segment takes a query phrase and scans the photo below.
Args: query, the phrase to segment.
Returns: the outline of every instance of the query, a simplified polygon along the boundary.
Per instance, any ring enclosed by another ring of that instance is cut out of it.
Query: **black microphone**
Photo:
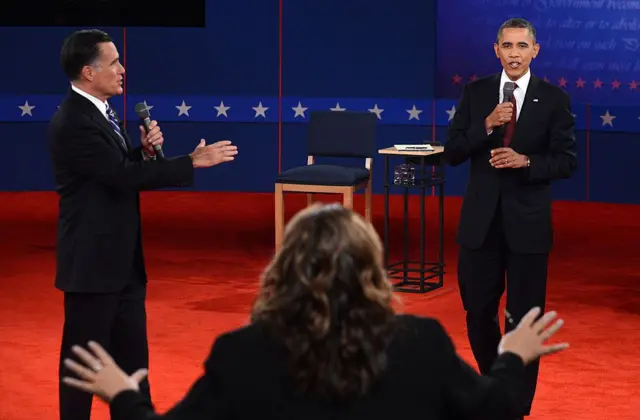
[[[504,83],[503,90],[503,99],[502,103],[510,103],[514,95],[515,86],[515,82],[508,81]],[[505,128],[506,130],[505,123],[498,128],[500,132],[504,133]],[[498,147],[502,147],[500,146],[495,146]]]
[[[512,82],[508,81],[507,83],[506,81],[503,87],[503,103],[510,102],[513,96],[515,88],[515,86],[514,82]]]
[[[150,123],[151,125],[150,115],[149,111],[147,107],[144,103],[137,103],[135,106],[135,111],[136,113],[142,121],[144,128],[147,133],[150,131]],[[164,159],[164,156],[161,145],[153,145],[154,151],[155,149],[156,154],[159,158]]]

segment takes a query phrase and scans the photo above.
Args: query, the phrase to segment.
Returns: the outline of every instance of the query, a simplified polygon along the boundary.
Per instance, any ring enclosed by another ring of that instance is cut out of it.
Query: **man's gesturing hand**
[[[555,335],[564,323],[561,318],[552,323],[557,317],[556,311],[547,312],[543,316],[539,317],[541,310],[537,307],[530,310],[521,320],[516,328],[503,336],[499,345],[498,353],[511,352],[521,357],[525,365],[534,361],[543,356],[563,351],[569,347],[568,343],[546,344],[547,341]]]
[[[235,159],[234,156],[238,154],[237,146],[231,145],[231,142],[227,140],[217,142],[207,146],[203,138],[200,143],[190,155],[192,159],[194,168],[199,168],[210,167],[221,163],[233,161]]]

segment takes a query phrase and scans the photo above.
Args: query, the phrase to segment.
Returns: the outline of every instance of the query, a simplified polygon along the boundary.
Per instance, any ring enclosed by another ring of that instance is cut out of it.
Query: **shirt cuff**
[[[151,160],[156,160],[156,155],[152,156],[148,154],[142,149],[141,151],[143,159],[144,160],[146,161]]]

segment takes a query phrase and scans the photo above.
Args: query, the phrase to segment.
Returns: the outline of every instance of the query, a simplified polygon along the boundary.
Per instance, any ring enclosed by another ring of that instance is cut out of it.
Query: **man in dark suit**
[[[192,185],[195,168],[208,167],[233,160],[238,150],[227,141],[206,145],[203,139],[192,154],[172,159],[161,159],[155,156],[154,145],[162,145],[164,136],[154,120],[147,135],[141,126],[141,147],[134,148],[122,124],[108,101],[109,97],[122,94],[124,70],[112,39],[101,30],[78,31],[65,40],[61,53],[61,64],[71,83],[69,93],[50,122],[50,153],[59,200],[56,287],[64,292],[64,307],[65,319],[60,360],[70,356],[72,346],[81,345],[91,338],[108,347],[125,370],[132,372],[148,365],[148,354],[145,303],[147,281],[141,239],[139,190]],[[93,396],[62,385],[60,391],[60,420],[89,420]],[[150,401],[149,383],[142,384],[142,393]],[[60,377],[69,374],[61,362]]]
[[[550,184],[552,180],[571,177],[577,166],[574,121],[568,95],[563,91],[531,74],[529,65],[539,52],[535,29],[524,19],[510,19],[500,27],[494,48],[503,68],[502,73],[477,80],[465,86],[457,111],[450,126],[444,154],[449,163],[454,166],[470,160],[469,177],[460,217],[458,236],[459,245],[458,280],[462,300],[466,313],[468,337],[481,373],[488,373],[497,355],[497,349],[501,336],[498,312],[500,299],[505,290],[506,273],[507,309],[515,324],[533,307],[545,308],[548,257],[553,241]],[[538,363],[529,366],[528,378],[530,401],[526,412],[530,412],[537,380]],[[510,81],[516,84],[513,100],[503,103],[503,86]],[[515,326],[507,321],[506,331]]]

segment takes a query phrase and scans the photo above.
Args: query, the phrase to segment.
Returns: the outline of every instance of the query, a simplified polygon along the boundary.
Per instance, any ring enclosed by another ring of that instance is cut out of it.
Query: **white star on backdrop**
[[[259,117],[257,116],[263,116],[261,117],[266,118],[266,114],[264,113],[270,108],[266,107],[263,107],[262,102],[260,101],[257,107],[252,107],[252,108],[256,113],[254,117],[255,118]]]
[[[345,108],[341,108],[339,102],[338,102],[334,108],[330,108],[331,111],[344,111],[347,109]]]
[[[36,106],[29,105],[28,101],[25,101],[25,104],[17,107],[21,109],[21,112],[22,110],[21,116],[29,115],[30,116],[34,116],[32,115],[32,111],[35,107]]]
[[[456,112],[456,108],[454,104],[451,109],[445,111],[448,115],[448,121],[451,121],[454,117]]]
[[[613,126],[612,121],[617,117],[612,115],[608,112],[610,111],[608,109],[605,114],[600,116],[601,119],[603,120],[602,125],[603,126],[608,125],[612,127]]]
[[[416,109],[415,103],[412,108],[413,109],[407,110],[406,110],[409,114],[409,120],[416,119],[416,120],[420,120],[419,114],[423,112],[423,110]]]
[[[376,114],[377,117],[380,121],[382,119],[381,114],[384,110],[385,109],[380,109],[377,104],[374,104],[374,108],[370,109],[368,109],[368,111],[373,113]]]
[[[304,112],[309,108],[307,107],[303,107],[300,101],[299,101],[296,107],[292,107],[292,109],[295,113],[293,118],[297,118],[299,116],[303,117],[301,118],[306,118]]]
[[[144,106],[145,104],[145,108],[148,112],[149,111],[155,106],[148,105],[146,100],[144,101],[143,102]]]
[[[225,117],[228,117],[227,112],[231,107],[227,106],[225,106],[223,101],[221,101],[219,106],[214,106],[214,110],[215,108],[217,110],[217,114],[216,117],[218,117],[222,115]]]
[[[183,100],[181,105],[179,106],[175,106],[179,111],[178,116],[184,115],[189,116],[189,109],[193,108],[191,107],[193,106],[188,106],[186,105],[184,100]]]

